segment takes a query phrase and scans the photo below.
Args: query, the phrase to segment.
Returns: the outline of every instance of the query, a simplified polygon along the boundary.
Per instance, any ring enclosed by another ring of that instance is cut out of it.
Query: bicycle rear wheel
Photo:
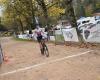
[[[48,48],[45,44],[43,47],[44,54],[47,56],[45,57],[49,57],[49,53]]]

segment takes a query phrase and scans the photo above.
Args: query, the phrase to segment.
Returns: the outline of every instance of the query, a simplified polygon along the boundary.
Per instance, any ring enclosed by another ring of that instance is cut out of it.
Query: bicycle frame
[[[42,47],[41,54],[45,55],[44,54],[47,56],[45,57],[49,57],[49,52],[47,47],[45,43],[45,39],[42,39],[41,42]]]

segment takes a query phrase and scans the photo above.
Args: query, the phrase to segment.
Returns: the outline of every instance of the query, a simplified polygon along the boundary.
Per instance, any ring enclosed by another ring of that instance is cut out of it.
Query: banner
[[[65,41],[67,41],[78,42],[79,40],[78,41],[78,36],[75,28],[72,28],[68,29],[62,29],[63,34]]]
[[[55,41],[55,36],[50,36],[50,41]]]
[[[32,34],[24,34],[22,35],[18,35],[18,38],[23,39],[30,39],[32,36]]]
[[[83,30],[83,34],[82,32],[83,39],[87,42],[93,42],[100,43],[100,24],[95,24],[97,25],[92,25],[88,26],[84,29]]]

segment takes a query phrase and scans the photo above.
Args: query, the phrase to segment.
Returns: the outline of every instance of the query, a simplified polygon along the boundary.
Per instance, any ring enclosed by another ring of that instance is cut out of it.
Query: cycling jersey
[[[42,39],[43,35],[42,37],[43,32],[41,28],[37,28],[36,30],[35,28],[35,32],[38,42],[40,43]]]
[[[43,31],[39,28],[35,30],[35,33],[37,37],[40,36],[42,36]]]

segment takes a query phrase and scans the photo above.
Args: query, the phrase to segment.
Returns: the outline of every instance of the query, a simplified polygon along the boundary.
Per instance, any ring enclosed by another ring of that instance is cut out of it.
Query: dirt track
[[[3,63],[0,69],[0,80],[100,80],[100,50],[93,49],[92,50],[95,50],[87,54],[71,58],[70,58],[60,61],[52,63],[49,63],[46,62],[48,62],[53,60],[62,58],[67,56],[80,54],[87,51],[91,50],[91,49],[90,49],[75,47],[57,45],[50,43],[48,43],[49,53],[50,51],[50,57],[48,58],[45,57],[40,54],[39,47],[38,43],[32,42],[20,41],[16,41],[11,38],[3,38],[2,41],[3,50],[5,55],[7,59],[7,61]],[[29,69],[30,70],[25,70],[17,72],[11,73],[13,74],[2,75],[2,74],[16,70],[25,68],[29,66],[33,66],[37,64],[42,64],[40,63],[47,63],[46,65],[41,65],[37,67]]]

